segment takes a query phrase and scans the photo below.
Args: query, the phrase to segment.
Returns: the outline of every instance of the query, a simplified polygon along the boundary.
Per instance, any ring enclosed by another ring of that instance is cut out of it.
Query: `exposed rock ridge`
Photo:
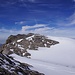
[[[30,33],[26,35],[24,34],[13,35],[9,36],[7,40],[6,41],[6,42],[1,48],[2,51],[3,49],[2,53],[4,54],[8,54],[6,55],[10,54],[15,53],[21,56],[25,56],[28,57],[32,55],[26,51],[29,50],[38,50],[38,47],[51,47],[51,46],[59,43],[60,42],[49,39],[48,38],[44,36],[39,34]]]
[[[7,55],[3,54],[0,53],[0,75],[45,75],[42,73],[37,72],[39,71],[35,71],[30,69],[31,65],[29,65],[25,63],[20,63],[20,62],[15,60],[11,57]]]

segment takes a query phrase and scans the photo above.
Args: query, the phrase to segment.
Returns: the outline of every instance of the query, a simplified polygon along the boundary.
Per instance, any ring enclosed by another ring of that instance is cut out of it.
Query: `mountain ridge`
[[[22,63],[13,59],[13,58],[7,55],[3,54],[0,53],[0,75],[45,75],[43,73],[39,73],[38,71],[31,70],[30,67],[32,67],[32,66],[26,63]]]
[[[30,52],[29,54],[27,50],[38,50],[39,47],[46,47],[50,48],[52,45],[59,44],[59,42],[54,40],[48,39],[46,36],[38,34],[30,33],[28,34],[27,35],[25,34],[11,35],[10,35],[6,41],[6,43],[2,45],[1,50],[4,55],[5,54],[9,55],[14,53],[19,55],[22,56],[30,57],[31,56]],[[4,51],[2,51],[2,50],[3,50]]]

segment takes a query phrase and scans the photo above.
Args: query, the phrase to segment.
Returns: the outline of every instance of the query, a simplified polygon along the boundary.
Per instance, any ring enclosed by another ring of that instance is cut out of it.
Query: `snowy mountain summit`
[[[10,35],[6,41],[6,42],[1,48],[1,50],[3,54],[7,54],[7,55],[15,53],[16,54],[21,56],[25,56],[28,57],[32,55],[27,51],[30,50],[38,50],[39,47],[46,47],[50,48],[51,46],[59,43],[60,42],[49,39],[45,36],[38,34],[30,33],[26,35],[25,34],[11,35]]]
[[[14,35],[9,36],[7,40],[6,39],[6,43],[1,47],[1,53],[3,54],[0,54],[4,57],[6,57],[10,58],[6,55],[4,54],[8,54],[14,58],[12,59],[14,59],[22,63],[26,63],[31,65],[34,66],[29,68],[32,70],[37,71],[46,75],[75,75],[75,59],[74,61],[75,57],[75,40],[70,38],[64,37],[48,36],[47,37],[42,35],[30,33],[26,35],[24,34],[19,34],[14,36]],[[1,56],[0,55],[1,59],[0,57],[1,61],[0,62],[2,62],[1,64],[1,69],[3,66],[6,70],[7,66],[10,70],[10,67],[5,65],[2,65],[2,63],[6,62],[7,61],[9,61],[5,59],[3,60]],[[27,58],[25,58],[30,56],[31,58],[32,59]],[[22,57],[25,56],[26,56],[26,57]],[[35,75],[37,74],[32,74]],[[9,63],[11,61],[8,62]],[[31,73],[30,75],[32,75]]]

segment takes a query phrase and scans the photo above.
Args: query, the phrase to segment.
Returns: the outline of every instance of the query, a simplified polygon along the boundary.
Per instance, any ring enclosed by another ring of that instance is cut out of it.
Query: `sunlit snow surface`
[[[29,53],[31,53],[31,59],[25,58],[26,57],[21,57],[14,54],[10,56],[12,56],[17,60],[19,61],[28,63],[34,66],[34,68],[30,68],[36,70],[40,72],[42,72],[46,75],[75,75],[75,40],[68,38],[60,37],[56,37],[48,36],[50,39],[55,40],[59,42],[59,44],[51,46],[51,48],[40,47],[39,50],[28,50]]]
[[[16,41],[19,42],[20,42],[24,39],[20,39],[18,40]]]

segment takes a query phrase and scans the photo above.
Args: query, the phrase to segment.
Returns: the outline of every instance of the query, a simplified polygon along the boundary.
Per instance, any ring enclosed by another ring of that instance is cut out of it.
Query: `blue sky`
[[[31,32],[43,34],[45,35],[62,36],[75,38],[75,0],[0,0],[0,36],[1,34],[0,39],[1,44],[3,42],[4,42],[7,37],[12,34],[22,34]]]

